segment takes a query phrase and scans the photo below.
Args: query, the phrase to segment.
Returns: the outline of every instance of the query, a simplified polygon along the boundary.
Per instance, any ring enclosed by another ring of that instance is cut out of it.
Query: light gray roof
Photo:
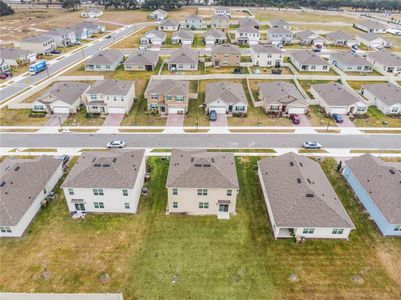
[[[97,151],[83,152],[65,180],[62,185],[63,187],[78,188],[133,188],[135,184],[140,169],[143,162],[145,151],[143,150],[113,150],[111,151]]]
[[[93,30],[97,30],[100,27],[104,27],[106,26],[96,21],[92,20],[88,21],[84,21],[77,25],[80,27],[84,27],[89,28]]]
[[[268,29],[268,33],[275,34],[291,34],[293,33],[289,30],[283,27],[273,27]]]
[[[189,81],[174,80],[168,79],[162,80],[158,80],[152,79],[154,80],[151,80],[146,90],[146,94],[161,94],[175,96],[180,96],[184,95],[184,96],[189,94]]]
[[[267,82],[259,83],[260,92],[263,96],[263,100],[264,100],[266,104],[282,104],[288,106],[295,106],[300,107],[298,106],[308,107],[307,103],[302,95],[295,85],[291,83],[280,81],[275,81],[273,82]]]
[[[108,293],[100,294],[90,293],[86,294],[80,293],[74,294],[68,293],[70,294],[62,293],[0,293],[0,299],[3,300],[62,300],[123,300],[123,295],[121,294]]]
[[[50,40],[53,40],[53,38],[49,36],[42,34],[43,35],[29,36],[21,40],[21,42],[37,43],[41,43],[46,42]]]
[[[363,58],[356,54],[349,52],[337,52],[339,53],[334,53],[330,55],[330,60],[335,60],[341,62],[345,65],[352,66],[371,66],[372,68],[372,64],[367,61]]]
[[[142,65],[155,65],[158,63],[159,59],[159,53],[158,51],[144,50],[140,50],[133,53],[135,54],[130,55],[128,59],[124,62],[124,65],[131,65],[135,64]]]
[[[300,64],[305,65],[330,65],[330,64],[319,56],[312,52],[308,51],[294,51],[290,53],[290,54],[292,58],[300,63]]]
[[[175,64],[198,64],[198,52],[192,49],[188,48],[181,48],[172,52],[168,60],[168,64],[174,63]]]
[[[369,154],[366,154],[346,161],[346,165],[351,169],[352,173],[378,208],[382,214],[390,224],[401,224],[401,167],[400,163],[386,162]]]
[[[361,25],[370,29],[385,29],[388,27],[378,22],[370,20],[364,19],[356,22],[356,24],[357,24]]]
[[[54,158],[47,156],[43,156],[33,159],[29,159],[9,158],[3,161],[0,165],[0,226],[16,226],[27,211],[44,188],[59,167],[62,162]]]
[[[173,149],[171,155],[166,186],[166,187],[181,188],[239,188],[235,163],[234,156],[232,153],[214,152],[208,152],[205,150],[191,150]]]
[[[396,104],[401,104],[401,87],[395,84],[387,83],[376,83],[372,84],[366,84],[362,85],[362,88],[367,90],[372,94],[378,99],[384,103],[389,106]]]
[[[205,39],[211,38],[216,39],[226,39],[226,35],[223,31],[214,29],[213,29],[205,32],[204,37],[205,35]]]
[[[212,23],[215,22],[223,22],[227,21],[227,23],[230,19],[230,17],[226,15],[214,15],[211,17],[211,21]]]
[[[168,14],[165,10],[159,9],[156,10],[151,13],[156,14],[161,14],[165,16],[167,16],[167,14]]]
[[[96,65],[109,65],[122,61],[123,56],[122,52],[121,52],[117,50],[103,50],[85,62],[85,64]]]
[[[217,45],[212,49],[212,53],[223,53],[232,54],[236,54],[240,55],[241,53],[241,52],[238,46],[230,44],[220,44],[222,45]]]
[[[277,226],[282,227],[296,227],[355,228],[355,227],[319,164],[319,163],[309,158],[291,152],[274,158],[268,158],[258,161],[261,175],[261,180],[264,184],[274,220]]]
[[[237,27],[236,32],[241,33],[259,33],[259,30],[254,27],[246,26],[242,26],[238,28]]]
[[[206,84],[205,102],[207,105],[217,100],[223,101],[224,103],[229,104],[243,103],[243,104],[247,105],[247,100],[243,86],[241,83],[237,83],[225,81],[216,82]]]
[[[126,80],[106,80],[108,79],[104,80],[96,81],[93,85],[87,92],[89,94],[94,94],[115,95],[119,95],[126,96],[134,84],[135,83],[134,81]]]
[[[259,26],[260,24],[260,22],[254,18],[246,17],[247,18],[240,19],[239,22],[239,26],[242,27],[252,27]]]
[[[57,82],[51,87],[36,100],[45,104],[52,103],[56,101],[62,101],[71,105],[90,87],[90,83],[70,82]]]
[[[306,30],[298,32],[295,34],[299,39],[304,40],[309,40],[314,39],[316,35],[317,34],[310,30]]]
[[[166,32],[160,30],[154,29],[149,31],[144,34],[144,37],[149,38],[150,38],[149,36],[153,35],[163,40],[167,39],[166,38]]]
[[[230,7],[224,6],[218,6],[220,7],[216,7],[215,10],[226,10],[231,11]]]
[[[291,26],[287,21],[279,19],[272,19],[274,20],[270,20],[270,23],[272,27],[281,27],[286,26],[284,27]]]
[[[160,24],[160,26],[177,27],[179,26],[179,22],[175,20],[170,19],[167,19],[163,20]]]
[[[192,31],[188,30],[181,30],[177,31],[172,34],[172,38],[179,38],[183,40],[191,40],[191,42],[194,38],[194,33]]]
[[[382,50],[371,53],[369,53],[368,56],[369,57],[375,61],[376,61],[381,64],[387,66],[401,67],[401,57],[391,52],[383,50]]]
[[[0,59],[18,59],[23,58],[31,54],[31,52],[26,50],[22,50],[17,48],[0,48]]]
[[[361,102],[357,97],[352,94],[347,88],[340,84],[335,82],[336,83],[331,83],[315,84],[311,86],[329,106],[349,106]]]
[[[87,13],[91,13],[91,12],[95,13],[99,13],[103,11],[102,10],[98,8],[89,8],[85,9],[86,14]]]
[[[45,35],[53,37],[58,37],[63,35],[67,35],[73,32],[74,33],[75,33],[73,29],[69,27],[64,27],[66,28],[55,28],[43,34]]]
[[[186,22],[189,21],[187,22],[192,21],[197,21],[201,22],[203,21],[203,17],[198,15],[189,15],[191,16],[187,16],[185,19]]]
[[[255,53],[268,53],[279,54],[283,54],[284,52],[283,50],[277,47],[270,44],[258,44],[256,45],[252,45],[251,48]]]
[[[352,40],[354,39],[353,35],[350,34],[342,31],[335,31],[326,34],[326,39],[332,41],[342,40],[346,41],[348,40]]]
[[[380,38],[381,39],[382,39],[388,43],[390,42],[386,39],[377,34],[373,33],[364,33],[359,35],[361,39],[363,39],[370,42]]]

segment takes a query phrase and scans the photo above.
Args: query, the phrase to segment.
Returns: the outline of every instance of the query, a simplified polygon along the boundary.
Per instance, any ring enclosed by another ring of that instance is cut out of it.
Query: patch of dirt
[[[45,269],[41,274],[41,278],[44,280],[49,280],[51,276],[51,272],[46,268]]]
[[[378,259],[381,263],[389,275],[401,289],[401,263],[399,255],[400,253],[395,249],[389,247],[383,248],[385,247],[377,247],[376,251],[376,255]]]
[[[289,279],[288,277],[289,281],[294,282],[299,282],[299,278],[298,275],[294,272],[292,272],[289,277]]]
[[[110,276],[106,273],[102,273],[99,277],[99,279],[103,285],[104,284],[106,283],[110,280]]]
[[[355,274],[357,275],[353,275],[351,279],[352,281],[356,283],[363,284],[364,282],[363,276],[360,274]]]

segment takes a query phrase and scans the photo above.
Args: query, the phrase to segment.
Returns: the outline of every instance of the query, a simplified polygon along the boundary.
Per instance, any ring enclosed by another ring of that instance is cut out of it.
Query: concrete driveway
[[[309,120],[306,116],[305,114],[299,114],[300,122],[298,125],[294,125],[294,126],[301,127],[311,127],[310,121]]]
[[[166,126],[169,127],[183,127],[185,114],[169,114],[167,117],[167,121]]]
[[[124,116],[124,114],[122,113],[109,113],[106,118],[104,124],[103,122],[103,126],[119,126]]]
[[[217,116],[217,120],[213,122],[211,120],[210,125],[210,127],[227,127],[228,125],[227,119],[227,115],[225,114],[219,114],[218,112]]]
[[[349,119],[348,115],[341,115],[343,119],[343,123],[336,123],[338,127],[355,127],[354,123]]]
[[[45,126],[60,126],[60,121],[62,125],[68,117],[70,115],[67,113],[56,113],[54,114],[50,114],[49,120],[46,122]]]

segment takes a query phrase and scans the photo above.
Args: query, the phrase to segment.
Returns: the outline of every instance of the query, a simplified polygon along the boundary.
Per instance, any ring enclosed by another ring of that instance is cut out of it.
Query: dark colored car
[[[68,155],[60,155],[62,156],[58,157],[58,160],[60,160],[64,163],[62,163],[63,167],[67,164],[70,159],[70,156]]]
[[[233,72],[235,74],[242,74],[242,72],[241,67],[236,67]]]
[[[215,121],[217,120],[217,114],[215,110],[211,110],[209,114],[209,117],[210,121],[214,122]]]
[[[332,117],[335,121],[337,123],[343,123],[343,119],[341,115],[336,113],[334,113],[333,112]]]
[[[314,47],[313,52],[321,52],[321,49],[319,48],[315,48]]]
[[[107,39],[111,39],[112,36],[111,35],[107,35],[106,38]]]
[[[300,119],[299,115],[295,114],[291,114],[290,116],[290,120],[291,119],[293,124],[297,125],[300,124]]]
[[[7,79],[8,77],[12,77],[13,75],[13,73],[9,72],[5,72],[1,74],[0,75],[0,79]]]
[[[272,74],[278,74],[278,75],[282,73],[282,70],[277,68],[273,68],[272,70]]]
[[[61,54],[61,51],[57,50],[53,50],[49,52],[52,54]]]

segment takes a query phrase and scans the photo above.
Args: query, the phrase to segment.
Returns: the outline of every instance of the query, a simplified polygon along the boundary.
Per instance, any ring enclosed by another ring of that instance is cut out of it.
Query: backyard
[[[255,170],[257,157],[243,157],[237,159],[237,170],[241,188],[237,204],[237,215],[226,221],[217,220],[214,216],[201,217],[165,214],[166,199],[165,182],[167,174],[168,162],[157,157],[148,158],[148,164],[152,171],[149,196],[142,197],[137,215],[121,215],[117,214],[89,215],[83,220],[74,221],[70,217],[60,189],[54,202],[40,212],[24,237],[19,239],[0,239],[2,261],[0,289],[10,291],[55,292],[122,292],[125,299],[175,299],[179,298],[196,299],[275,299],[323,298],[352,299],[360,298],[395,299],[400,297],[400,264],[401,239],[383,238],[355,200],[343,180],[335,170],[336,162],[332,159],[325,159],[321,164],[356,226],[348,241],[308,240],[304,245],[296,245],[293,240],[274,240]]]

